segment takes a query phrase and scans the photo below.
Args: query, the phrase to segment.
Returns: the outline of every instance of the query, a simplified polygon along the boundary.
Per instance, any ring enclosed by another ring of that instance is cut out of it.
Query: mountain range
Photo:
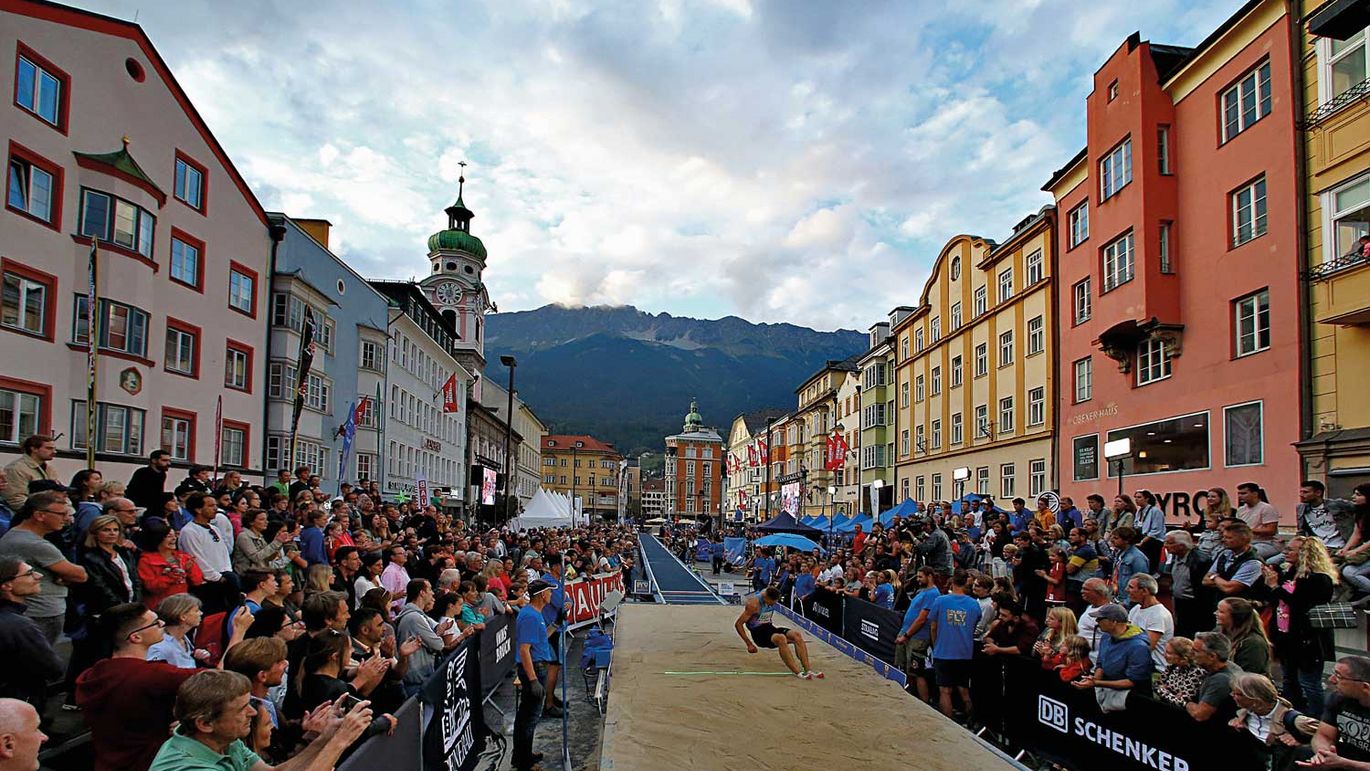
[[[866,335],[852,330],[822,332],[790,324],[751,323],[734,315],[713,321],[647,313],[630,306],[573,307],[548,305],[535,310],[494,314],[487,318],[486,354],[493,373],[500,355],[511,354],[518,359],[515,388],[553,433],[585,433],[612,443],[627,456],[662,451],[663,437],[680,432],[692,398],[696,398],[705,423],[725,435],[736,415],[765,408],[795,409],[795,389],[829,360],[841,360],[866,349]]]

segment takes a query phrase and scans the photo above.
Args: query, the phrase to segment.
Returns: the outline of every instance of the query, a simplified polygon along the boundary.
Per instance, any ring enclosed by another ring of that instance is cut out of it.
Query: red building
[[[1122,462],[1127,490],[1149,489],[1173,522],[1187,515],[1194,492],[1221,485],[1235,499],[1237,484],[1252,480],[1267,488],[1273,504],[1292,522],[1299,478],[1299,457],[1291,445],[1301,437],[1300,248],[1295,156],[1296,104],[1290,21],[1280,1],[1253,0],[1194,49],[1152,44],[1134,34],[1097,70],[1087,104],[1087,146],[1046,184],[1060,211],[1058,282],[1059,471],[1061,489],[1082,504],[1085,493],[1115,494],[1117,465],[1105,461],[1104,444],[1129,437],[1132,455]]]
[[[704,427],[696,402],[692,400],[690,411],[687,415],[682,433],[665,438],[665,475],[667,516],[718,517],[721,512],[723,489],[723,440],[717,431]]]

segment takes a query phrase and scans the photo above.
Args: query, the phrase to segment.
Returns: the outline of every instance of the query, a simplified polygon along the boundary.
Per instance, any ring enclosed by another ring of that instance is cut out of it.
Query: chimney
[[[330,248],[329,239],[331,224],[328,220],[322,219],[292,218],[296,224],[315,240],[327,249]]]

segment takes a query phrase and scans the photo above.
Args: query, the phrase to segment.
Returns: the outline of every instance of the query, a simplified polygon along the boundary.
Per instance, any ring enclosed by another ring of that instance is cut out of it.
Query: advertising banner
[[[382,734],[368,739],[355,749],[347,759],[337,767],[338,771],[368,771],[379,768],[412,769],[422,768],[422,705],[418,700],[410,698],[393,714],[397,724],[392,735]]]
[[[739,564],[745,557],[746,543],[746,539],[742,537],[725,537],[724,542],[725,559],[732,564]]]
[[[823,588],[817,588],[804,603],[802,609],[804,616],[819,626],[836,635],[841,635],[844,616],[842,595]]]
[[[800,491],[801,485],[798,481],[782,485],[781,490],[781,509],[793,516],[797,516],[800,504]]]
[[[423,740],[424,768],[430,771],[469,771],[475,768],[485,747],[487,728],[484,720],[480,680],[479,641],[468,638],[435,670],[420,692],[420,698],[426,706],[424,712],[427,717]],[[385,767],[400,767],[386,761]]]
[[[516,658],[514,647],[514,630],[509,615],[497,615],[485,622],[486,628],[479,633],[480,646],[479,655],[480,680],[484,697],[488,697],[490,693],[497,689],[503,680],[515,668]]]
[[[611,591],[625,592],[622,573],[612,573],[593,576],[588,579],[570,581],[565,584],[567,601],[566,608],[568,629],[594,622],[598,618],[599,609],[606,595]]]
[[[497,485],[497,471],[488,467],[482,468],[481,492],[481,496],[480,500],[483,505],[494,505]]]
[[[887,663],[893,663],[894,659],[895,639],[900,631],[901,615],[895,612],[856,598],[844,598],[842,634],[847,641]]]

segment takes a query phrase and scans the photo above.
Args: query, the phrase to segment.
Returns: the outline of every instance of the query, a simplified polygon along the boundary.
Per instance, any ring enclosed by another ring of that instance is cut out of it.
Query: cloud
[[[427,274],[425,238],[442,226],[465,160],[466,200],[490,255],[485,278],[501,310],[517,310],[549,303],[631,303],[649,311],[690,309],[825,328],[870,326],[894,305],[914,303],[945,239],[964,231],[1002,239],[1019,219],[1048,202],[1039,185],[1084,142],[1083,100],[1095,69],[1134,29],[1159,42],[1193,44],[1238,7],[1239,0],[1096,4],[1073,0],[967,0],[928,11],[925,4],[878,0],[855,5],[814,0],[603,0],[339,2],[320,9],[284,0],[84,0],[84,8],[140,21],[266,207],[333,221],[337,251],[364,274],[395,279]]]

